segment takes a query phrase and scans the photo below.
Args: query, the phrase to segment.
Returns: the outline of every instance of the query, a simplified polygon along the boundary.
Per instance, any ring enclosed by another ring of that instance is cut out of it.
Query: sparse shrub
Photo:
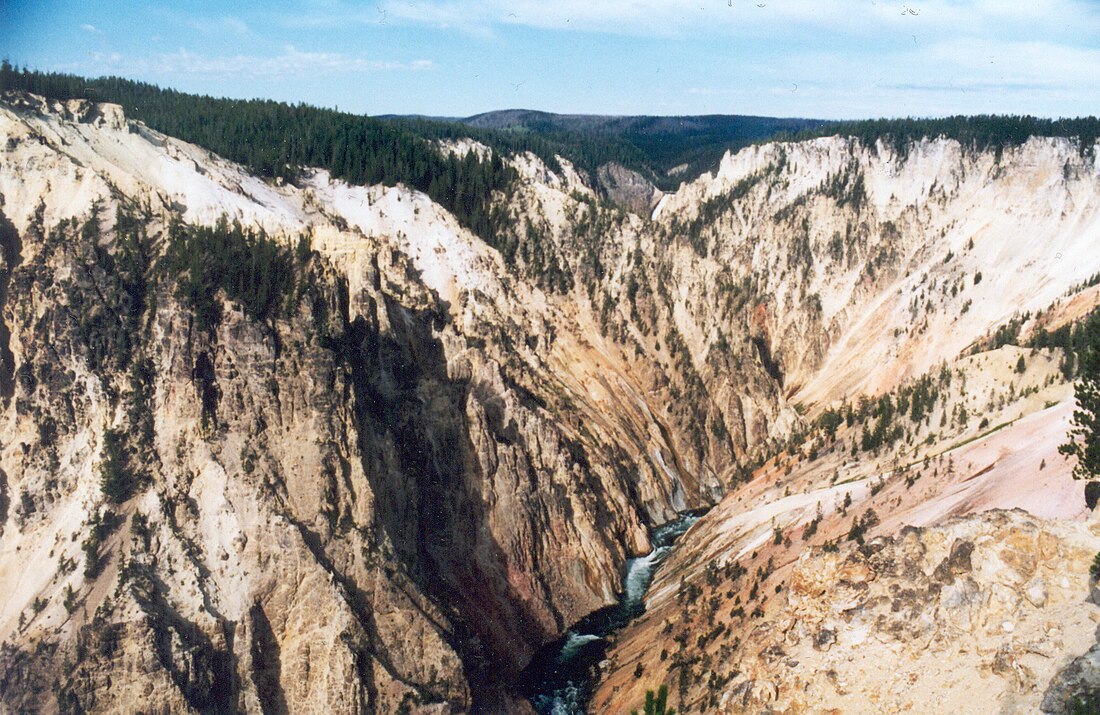
[[[64,606],[67,612],[71,614],[76,608],[76,595],[70,583],[66,588],[64,602]]]
[[[122,433],[109,428],[104,432],[103,445],[103,460],[100,464],[100,487],[105,496],[114,503],[120,503],[125,501],[133,494],[134,480],[127,464],[127,456],[122,441]]]
[[[651,690],[647,690],[645,703],[642,715],[675,715],[675,710],[667,707],[668,690],[667,686],[662,684],[659,688],[656,694]],[[632,710],[630,715],[638,715],[638,711]]]
[[[869,529],[879,523],[879,519],[876,513],[873,509],[869,509],[862,517],[855,517],[847,537],[848,540],[853,540],[862,545],[864,542],[864,536]]]
[[[1067,457],[1076,457],[1077,461],[1073,471],[1073,478],[1093,480],[1100,478],[1100,310],[1093,313],[1081,330],[1078,372],[1078,379],[1075,385],[1077,407],[1072,418],[1067,442],[1059,446],[1059,452]],[[1092,480],[1086,487],[1086,500],[1089,494],[1089,488],[1098,483]],[[1073,353],[1067,352],[1067,357]]]

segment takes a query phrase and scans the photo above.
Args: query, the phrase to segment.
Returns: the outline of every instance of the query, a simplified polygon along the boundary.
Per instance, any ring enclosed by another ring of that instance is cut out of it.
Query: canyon
[[[678,712],[907,710],[936,701],[959,711],[1057,712],[1100,680],[1092,654],[1100,611],[1091,601],[1089,569],[1100,533],[1061,454],[1075,398],[1063,351],[1034,341],[1089,316],[1100,303],[1100,171],[1093,148],[1062,137],[1036,137],[996,152],[939,136],[898,147],[837,136],[755,145],[725,156],[717,169],[664,194],[622,167],[608,166],[602,177],[623,189],[618,206],[564,156],[553,166],[530,152],[502,156],[519,180],[493,199],[508,217],[507,253],[488,244],[427,195],[404,186],[352,185],[317,167],[290,181],[263,179],[205,149],[154,131],[115,105],[6,92],[0,109],[0,707],[11,712],[534,712],[518,682],[534,656],[586,616],[619,601],[627,560],[650,553],[656,527],[710,506],[658,568],[642,615],[611,638],[590,711],[628,712],[664,683]],[[282,290],[260,310],[248,285],[187,288],[213,254],[172,258],[207,235],[276,256]],[[472,140],[440,140],[438,151],[461,156],[495,151]],[[886,395],[894,432],[883,438]]]

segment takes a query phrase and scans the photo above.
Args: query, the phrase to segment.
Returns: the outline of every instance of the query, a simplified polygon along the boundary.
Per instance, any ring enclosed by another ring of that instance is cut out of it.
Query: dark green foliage
[[[395,124],[376,119],[308,106],[263,100],[234,100],[192,95],[115,77],[88,79],[73,75],[16,70],[5,61],[0,68],[0,90],[22,90],[58,99],[80,98],[121,104],[129,117],[143,121],[156,130],[200,145],[220,155],[244,165],[262,177],[294,179],[303,167],[327,168],[333,176],[353,184],[403,184],[424,192],[455,215],[459,222],[490,243],[508,217],[492,206],[492,192],[509,189],[516,177],[515,171],[503,163],[498,153],[483,161],[471,152],[460,158],[440,152],[429,138],[442,132],[416,132],[417,124]]]
[[[655,182],[658,178],[651,170],[645,156],[626,141],[606,133],[555,128],[548,125],[527,126],[486,124],[475,122],[476,118],[451,120],[440,120],[406,117],[383,117],[387,122],[421,136],[440,140],[471,138],[506,154],[530,152],[539,157],[551,170],[561,171],[558,155],[568,158],[576,168],[594,178],[597,168],[609,162],[615,162],[639,172],[648,179]]]
[[[875,450],[884,445],[890,445],[897,441],[904,433],[903,426],[894,423],[894,416],[898,412],[890,393],[882,395],[876,402],[870,403],[874,406],[868,417],[874,418],[874,429],[869,428],[865,421],[861,437],[860,447],[863,451]],[[867,414],[866,408],[862,408],[860,414]]]
[[[1076,457],[1077,461],[1073,473],[1075,479],[1100,479],[1100,310],[1093,312],[1085,322],[1074,330],[1075,346],[1079,348],[1079,361],[1078,378],[1075,388],[1077,407],[1072,418],[1067,442],[1059,447],[1059,452],[1069,457]]]
[[[899,411],[903,412],[908,408],[910,420],[917,424],[924,419],[925,415],[930,412],[938,400],[940,387],[932,375],[925,374],[909,385],[900,388],[898,398]]]
[[[1100,284],[1100,271],[1099,273],[1094,274],[1085,280],[1074,285],[1068,290],[1066,295],[1072,295],[1087,288]]]
[[[1094,510],[1098,502],[1100,502],[1100,481],[1093,480],[1086,483],[1084,493],[1087,509]],[[1041,468],[1045,467],[1045,459]]]
[[[127,500],[133,493],[136,481],[128,465],[128,458],[123,442],[123,435],[114,429],[108,429],[104,431],[103,444],[103,458],[99,466],[101,490],[108,499],[115,503],[121,503]]]
[[[131,531],[140,541],[145,549],[149,549],[152,532],[149,525],[148,519],[141,511],[135,511],[131,518]]]
[[[1100,715],[1100,703],[1093,697],[1089,697],[1075,696],[1069,705],[1068,715]]]
[[[101,243],[98,212],[93,208],[92,216],[80,229],[80,240],[74,243],[76,250],[74,281],[66,285],[66,304],[74,322],[75,338],[86,349],[86,357],[94,371],[104,367],[126,369],[134,358],[141,336],[143,322],[146,318],[151,288],[152,243],[144,228],[144,219],[140,211],[120,207],[117,213],[113,246]],[[66,231],[64,224],[56,230]]]
[[[692,220],[683,222],[678,218],[673,219],[670,230],[674,235],[684,235],[698,256],[705,257],[708,251],[703,230],[713,225],[722,216],[728,213],[734,203],[745,198],[756,184],[762,180],[768,173],[779,170],[774,164],[762,172],[754,173],[740,180],[727,192],[707,199],[700,205],[697,215]]]
[[[76,608],[76,594],[71,584],[68,584],[65,590],[64,605],[66,612],[71,614]]]
[[[999,156],[1004,149],[1021,145],[1033,136],[1048,137],[1052,136],[1078,138],[1081,154],[1088,154],[1100,133],[1100,119],[1093,117],[1070,119],[1047,119],[1028,116],[958,115],[942,118],[876,119],[835,123],[787,137],[794,141],[823,136],[842,136],[856,138],[865,146],[874,147],[879,140],[901,158],[906,158],[911,144],[925,139],[946,138],[953,139],[974,150],[993,150]]]
[[[93,579],[98,575],[103,564],[99,552],[102,542],[121,524],[121,519],[108,510],[101,513],[95,513],[89,523],[91,530],[89,534],[82,543],[82,549],[85,555],[84,577],[88,579]]]
[[[675,715],[675,709],[667,707],[668,689],[666,685],[661,685],[656,694],[652,690],[647,690],[645,703],[642,715]],[[638,715],[638,711],[634,710],[631,715]]]
[[[971,355],[986,351],[995,350],[1007,345],[1020,345],[1020,332],[1023,326],[1031,317],[1031,312],[1022,315],[1016,313],[1006,322],[997,327],[995,331],[990,335],[985,336],[974,343],[970,349]],[[963,305],[964,313],[971,303],[969,298]]]
[[[835,437],[835,433],[844,419],[840,411],[829,409],[818,418],[818,426],[831,438]]]
[[[302,236],[295,242],[284,243],[271,238],[262,230],[242,227],[238,222],[230,223],[223,217],[213,227],[185,225],[177,222],[169,226],[167,246],[160,266],[162,274],[175,283],[177,297],[193,311],[193,328],[201,332],[213,332],[223,318],[221,290],[252,319],[272,329],[276,320],[286,316],[302,302],[313,303],[314,326],[323,334],[326,329],[324,304],[315,300],[316,287],[306,269],[312,260],[313,253],[308,236]],[[196,354],[191,372],[201,403],[202,425],[206,428],[218,426],[218,405],[221,393],[217,385],[214,352],[202,350]],[[146,423],[134,420],[139,444],[151,435],[151,428],[143,428]],[[145,393],[137,388],[144,382],[137,380],[133,394],[142,398]]]
[[[1025,359],[1023,355],[1021,355],[1018,360],[1015,369],[1016,373],[1023,374],[1026,370],[1026,363]]]
[[[168,245],[163,264],[167,274],[177,280],[177,295],[193,309],[196,329],[207,331],[217,326],[221,319],[221,305],[217,295],[219,290],[224,290],[229,298],[239,303],[246,313],[255,320],[267,323],[283,315],[288,299],[293,295],[296,284],[295,260],[304,255],[308,258],[311,251],[300,243],[294,252],[268,236],[261,230],[242,227],[237,221],[229,224],[223,216],[213,227],[191,226],[175,223],[170,227]]]
[[[460,120],[469,126],[502,129],[509,133],[525,137],[538,136],[581,169],[592,173],[597,166],[613,161],[639,172],[662,189],[673,190],[684,180],[691,180],[704,172],[716,169],[725,151],[736,151],[755,142],[763,141],[782,133],[827,126],[820,120],[721,115],[664,117],[636,116],[561,115],[527,110],[505,110],[475,116]]]
[[[847,537],[848,540],[853,540],[862,545],[864,542],[864,536],[868,530],[879,523],[879,519],[876,513],[873,509],[869,509],[861,516],[855,517]]]
[[[1063,359],[1061,365],[1062,372],[1066,379],[1072,378],[1082,357],[1094,343],[1096,334],[1100,332],[1100,309],[1093,311],[1086,319],[1073,325],[1067,324],[1050,333],[1044,328],[1040,328],[1028,344],[1030,348],[1063,348]]]
[[[848,204],[857,212],[866,201],[867,196],[863,173],[857,160],[853,159],[845,168],[827,177],[818,190],[823,196],[833,199],[841,209]]]
[[[1100,579],[1100,551],[1094,557],[1094,558],[1090,567],[1090,575],[1094,581]]]

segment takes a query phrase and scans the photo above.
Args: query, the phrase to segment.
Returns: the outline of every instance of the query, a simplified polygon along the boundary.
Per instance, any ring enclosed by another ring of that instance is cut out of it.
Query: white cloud
[[[1028,112],[1038,114],[1096,114],[1094,99],[1100,92],[1100,2],[1091,0],[724,0],[305,0],[266,14],[196,18],[181,13],[170,15],[173,25],[205,34],[203,47],[222,47],[199,54],[186,50],[157,55],[149,48],[114,59],[102,56],[71,69],[86,74],[112,73],[168,81],[175,77],[266,79],[345,76],[364,73],[438,69],[430,60],[417,58],[429,42],[440,42],[443,53],[484,43],[487,53],[464,55],[453,76],[424,75],[404,88],[422,108],[446,92],[426,92],[425,85],[468,86],[474,102],[489,106],[514,104],[517,82],[534,102],[601,112],[615,106],[648,113],[665,106],[676,113],[742,112],[791,116],[843,117],[988,112]],[[319,34],[332,38],[344,52],[265,49],[263,43]],[[571,52],[579,45],[589,52],[604,42],[623,51],[621,59],[603,54],[600,67]],[[400,61],[370,57],[347,48],[394,47]],[[647,74],[644,87],[631,86],[649,65],[662,67],[661,75]],[[555,80],[538,89],[539,72],[553,73]],[[469,44],[470,35],[490,40]],[[415,32],[424,27],[444,32]]]
[[[80,29],[91,34],[104,34],[97,28],[91,24],[80,24]]]
[[[1022,113],[1046,116],[1096,114],[1091,98],[1100,95],[1100,50],[1068,47],[1052,43],[981,40],[958,38],[924,47],[916,46],[871,57],[827,52],[795,54],[773,57],[752,76],[740,75],[730,79],[730,99],[722,105],[701,106],[705,96],[697,96],[693,111],[724,111],[724,106],[753,106],[756,113],[831,118],[851,118],[873,116],[925,116],[985,113]]]
[[[301,51],[288,44],[280,55],[264,56],[239,54],[214,56],[197,54],[181,48],[175,52],[134,58],[96,53],[91,54],[92,73],[106,73],[140,77],[204,76],[209,75],[255,78],[299,77],[344,74],[360,74],[396,70],[426,70],[435,68],[431,60],[421,59],[409,62],[378,60],[338,53]]]
[[[519,25],[548,29],[587,31],[649,36],[682,36],[701,32],[741,36],[766,34],[785,35],[797,30],[814,29],[854,37],[870,37],[886,31],[909,31],[946,36],[987,35],[1011,31],[1023,38],[1050,33],[1064,36],[1069,28],[1080,37],[1100,29],[1100,15],[1095,6],[1082,0],[1046,0],[1042,3],[1004,2],[1000,0],[979,0],[964,3],[957,0],[916,0],[907,3],[878,0],[847,2],[812,0],[588,0],[385,0],[377,7],[390,18],[445,27],[467,29]],[[333,15],[313,15],[316,22]]]
[[[195,17],[190,18],[185,22],[188,26],[206,35],[217,37],[233,36],[242,37],[250,35],[251,31],[248,25],[237,17],[229,16],[211,18]]]

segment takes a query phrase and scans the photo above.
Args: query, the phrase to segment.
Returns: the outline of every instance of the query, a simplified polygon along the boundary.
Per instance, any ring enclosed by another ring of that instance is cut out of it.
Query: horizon
[[[597,6],[572,0],[547,8],[526,0],[362,3],[339,0],[235,4],[230,12],[217,3],[201,2],[184,12],[162,1],[127,9],[99,0],[84,3],[11,0],[0,6],[0,39],[12,63],[46,72],[65,72],[87,77],[117,76],[193,94],[302,103],[360,114],[463,118],[510,109],[587,116],[750,116],[838,120],[969,115],[1028,115],[1045,118],[1096,116],[1100,83],[1100,3],[1062,0],[1036,7],[1015,3],[1000,7],[990,1],[889,3],[873,0],[824,6],[805,0],[786,2],[672,2],[614,0]]]

